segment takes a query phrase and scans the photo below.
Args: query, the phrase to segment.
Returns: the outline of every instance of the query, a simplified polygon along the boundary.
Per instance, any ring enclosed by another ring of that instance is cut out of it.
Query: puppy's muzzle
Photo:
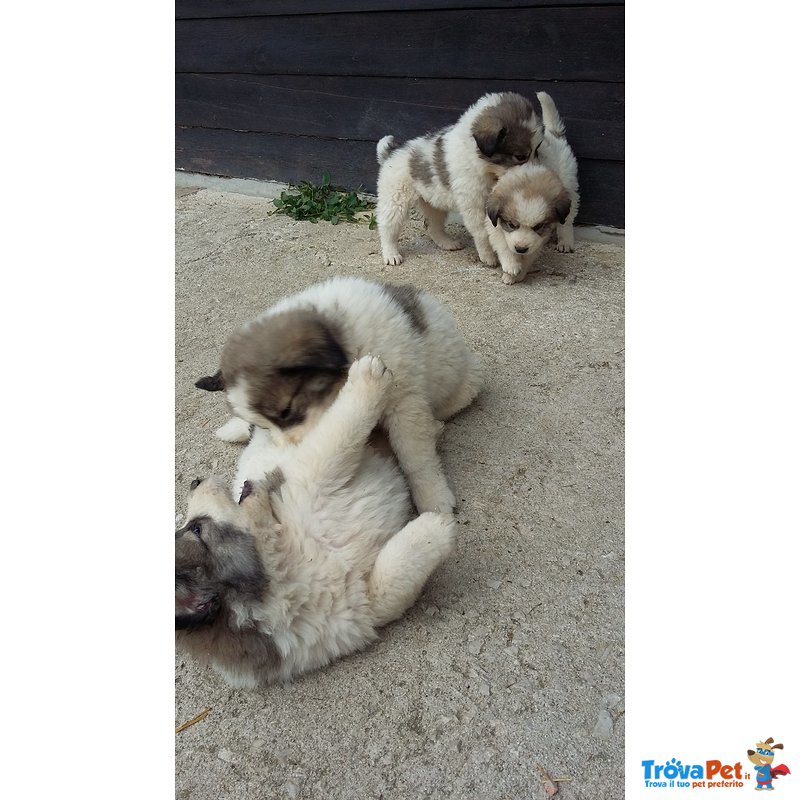
[[[525,247],[515,246],[516,253],[523,254],[527,252],[528,252],[529,247]]]

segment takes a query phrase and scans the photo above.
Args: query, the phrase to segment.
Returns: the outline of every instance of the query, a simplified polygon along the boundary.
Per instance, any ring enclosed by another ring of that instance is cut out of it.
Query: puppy
[[[574,154],[566,140],[564,126],[552,98],[544,92],[539,92],[537,96],[542,107],[545,130],[544,139],[538,151],[536,162],[512,168],[499,179],[488,198],[484,223],[491,243],[499,259],[504,283],[510,284],[523,280],[544,245],[556,233],[558,252],[574,251],[574,224],[579,202],[577,164]]]
[[[392,136],[383,137],[376,146],[379,169],[376,213],[384,263],[392,266],[403,262],[398,247],[398,238],[412,205],[416,202],[424,215],[428,234],[437,245],[446,250],[460,249],[461,245],[445,234],[444,225],[448,210],[458,210],[474,241],[480,260],[490,266],[496,266],[497,260],[484,227],[485,203],[494,182],[512,166],[528,162],[543,140],[543,122],[531,103],[521,95],[506,92],[485,95],[469,108],[454,125],[398,146]]]
[[[257,429],[242,456],[236,481],[243,488],[237,505],[221,477],[192,482],[186,524],[176,532],[176,640],[178,647],[215,668],[232,685],[249,689],[266,682],[285,681],[362,648],[377,637],[376,629],[401,616],[415,601],[427,579],[451,551],[455,528],[453,516],[427,512],[409,522],[409,498],[403,478],[393,461],[367,446],[367,439],[383,412],[391,392],[392,376],[378,357],[366,356],[353,363],[343,387],[316,427],[299,443],[273,448],[266,431]]]
[[[232,411],[241,420],[224,426],[217,434],[229,440],[247,438],[247,423],[270,430],[278,441],[298,442],[313,429],[328,406],[333,402],[343,384],[350,364],[368,352],[379,352],[394,375],[394,385],[380,422],[409,482],[418,511],[453,511],[455,500],[444,475],[436,449],[436,440],[444,421],[473,401],[481,386],[481,366],[476,356],[470,352],[451,315],[427,293],[409,286],[400,287],[341,276],[286,298],[234,333],[224,345],[220,371],[195,383],[199,388],[225,391]]]
[[[500,179],[487,200],[485,225],[491,244],[498,256],[502,272],[502,283],[511,284],[523,280],[545,244],[550,240],[558,225],[563,225],[570,214],[571,200],[569,193],[553,171],[539,164],[527,164],[511,170]]]

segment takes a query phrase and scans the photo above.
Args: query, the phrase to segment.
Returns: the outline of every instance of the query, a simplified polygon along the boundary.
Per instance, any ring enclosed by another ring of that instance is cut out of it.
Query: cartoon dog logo
[[[772,766],[776,749],[783,749],[784,745],[780,743],[773,744],[774,740],[771,736],[763,742],[758,742],[755,750],[747,750],[748,759],[755,765],[757,785],[755,790],[773,790],[772,779],[790,774],[789,768],[784,764]]]

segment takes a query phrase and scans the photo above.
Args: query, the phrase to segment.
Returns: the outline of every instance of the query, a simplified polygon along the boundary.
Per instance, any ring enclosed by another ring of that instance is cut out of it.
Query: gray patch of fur
[[[428,185],[432,184],[434,179],[434,172],[432,166],[421,153],[415,150],[411,154],[409,161],[410,172],[413,179]]]
[[[268,581],[253,537],[248,533],[233,526],[217,522],[206,515],[189,521],[176,535],[176,580],[179,575],[199,589],[216,593],[223,600],[233,597],[259,599],[265,591]],[[201,533],[198,537],[192,530],[198,527]]]
[[[389,283],[384,283],[384,289],[402,308],[404,312],[409,318],[413,327],[420,332],[424,332],[427,328],[427,323],[419,299],[420,290],[410,285],[404,285],[400,286]]]
[[[442,185],[448,189],[450,186],[450,179],[444,154],[443,137],[439,134],[435,142],[434,164],[438,178]]]
[[[176,645],[182,650],[189,653],[202,664],[209,664],[235,671],[249,671],[258,683],[265,683],[275,679],[279,672],[282,662],[282,658],[271,636],[257,629],[248,627],[240,628],[233,625],[231,620],[220,616],[209,626],[195,630],[176,631]]]

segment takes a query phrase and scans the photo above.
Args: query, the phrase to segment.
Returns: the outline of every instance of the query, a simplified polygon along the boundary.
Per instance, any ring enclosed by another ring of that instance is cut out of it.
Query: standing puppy
[[[398,247],[398,238],[412,205],[416,203],[425,217],[428,234],[439,247],[448,250],[460,249],[461,245],[449,237],[443,229],[448,210],[458,210],[474,241],[481,261],[495,267],[497,260],[484,227],[485,203],[495,181],[511,167],[528,161],[538,148],[544,135],[542,121],[528,100],[514,92],[486,94],[469,108],[454,125],[410,141],[399,147],[392,136],[383,137],[376,146],[379,166],[378,196],[376,213],[384,263],[392,266],[403,262]]]
[[[571,197],[555,173],[542,165],[529,163],[509,171],[500,179],[487,200],[485,225],[492,246],[499,257],[503,283],[510,284],[523,280],[544,246],[551,238],[557,227],[562,227],[571,213]]]
[[[411,286],[397,286],[341,276],[313,286],[299,294],[287,297],[230,336],[223,350],[220,371],[197,382],[199,388],[225,391],[233,413],[243,421],[270,430],[277,441],[298,442],[312,430],[340,391],[352,362],[369,353],[379,353],[395,378],[381,421],[409,483],[418,511],[452,512],[455,500],[444,475],[435,446],[442,422],[473,401],[481,385],[481,368],[477,357],[470,351],[447,310],[430,295]],[[217,433],[228,440],[248,438],[247,424],[239,423],[242,436],[231,435],[230,423]]]
[[[579,201],[576,159],[564,135],[564,125],[552,100],[544,91],[536,95],[541,103],[545,125],[545,135],[535,161],[508,170],[498,181],[487,199],[484,223],[491,243],[500,261],[503,283],[510,284],[523,280],[545,244],[556,234],[558,251],[563,252],[574,251],[574,234],[573,223],[577,213]]]

